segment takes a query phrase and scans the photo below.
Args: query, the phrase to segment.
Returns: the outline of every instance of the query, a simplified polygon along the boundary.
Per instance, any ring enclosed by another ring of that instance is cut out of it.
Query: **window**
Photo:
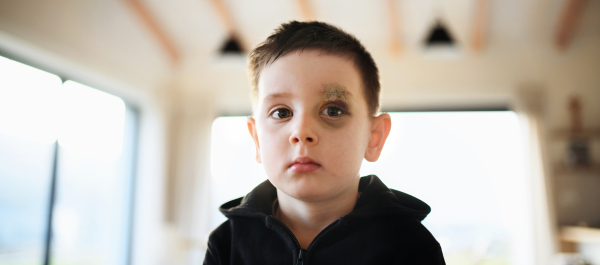
[[[210,196],[209,200],[210,206],[210,226],[213,230],[221,223],[227,219],[218,211],[218,207],[223,203],[236,198],[241,197],[248,193],[251,189],[267,179],[262,166],[255,161],[255,153],[254,144],[248,132],[246,123],[247,117],[220,117],[213,122],[211,135],[211,177],[209,181],[210,189]],[[235,161],[235,166],[232,166],[232,161]]]
[[[64,83],[56,76],[5,58],[0,57],[0,264],[43,264],[46,258],[53,264],[128,264],[132,205],[133,171],[138,113],[117,97],[69,80]],[[47,241],[50,231],[53,240]]]
[[[56,100],[56,94],[61,85],[61,80],[56,76],[22,64],[0,57],[0,264],[42,264],[44,255],[52,166],[54,147],[53,142],[56,138],[55,115],[52,102]]]
[[[410,194],[428,203],[432,208],[432,212],[423,222],[441,244],[447,264],[527,264],[528,244],[531,238],[525,222],[529,217],[527,205],[530,200],[527,193],[528,183],[525,178],[519,125],[516,115],[509,111],[491,111],[487,112],[414,112],[392,113],[392,129],[379,161],[373,163],[363,162],[360,175],[377,174],[387,186]],[[226,219],[218,212],[217,207],[227,201],[244,195],[267,177],[261,167],[254,160],[254,145],[246,130],[246,117],[221,117],[214,121],[212,130],[211,177],[211,224],[213,229]],[[235,161],[236,167],[231,166],[230,161]]]

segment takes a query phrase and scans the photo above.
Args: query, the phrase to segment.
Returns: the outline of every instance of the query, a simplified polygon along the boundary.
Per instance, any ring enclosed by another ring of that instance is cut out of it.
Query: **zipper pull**
[[[298,258],[297,265],[304,265],[304,261],[306,253],[306,250],[302,249],[301,248],[298,256]]]

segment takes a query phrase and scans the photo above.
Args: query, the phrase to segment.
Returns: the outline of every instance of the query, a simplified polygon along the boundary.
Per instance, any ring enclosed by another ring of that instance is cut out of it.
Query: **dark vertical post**
[[[51,249],[52,237],[53,215],[56,195],[57,175],[58,171],[58,167],[59,145],[57,139],[54,144],[54,151],[52,173],[51,178],[50,191],[47,220],[45,244],[44,257],[44,265],[50,265],[50,253]]]

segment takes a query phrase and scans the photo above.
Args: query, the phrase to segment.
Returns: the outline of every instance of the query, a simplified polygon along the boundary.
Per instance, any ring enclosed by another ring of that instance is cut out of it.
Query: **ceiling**
[[[7,34],[112,78],[150,90],[177,87],[190,91],[217,91],[235,105],[234,97],[246,102],[248,84],[245,74],[244,58],[227,58],[218,56],[218,51],[228,38],[228,32],[212,0],[139,0],[165,37],[179,53],[181,60],[174,62],[154,33],[130,4],[132,0],[18,0],[0,0],[0,33]],[[484,19],[485,46],[481,52],[474,51],[470,45],[476,18],[476,3],[480,0],[395,0],[395,8],[397,32],[402,48],[400,54],[390,53],[389,42],[392,37],[387,0],[352,1],[346,0],[305,1],[314,13],[314,19],[332,23],[357,36],[374,56],[380,67],[384,87],[394,87],[394,92],[427,91],[427,87],[443,86],[464,88],[488,86],[491,92],[521,77],[524,68],[515,68],[510,61],[532,61],[532,64],[543,65],[542,57],[562,55],[555,47],[554,37],[566,5],[570,0],[489,0],[489,16]],[[261,42],[282,22],[301,18],[300,0],[221,0],[245,47],[250,48]],[[571,46],[566,53],[583,49],[589,39],[600,40],[600,0],[588,0],[582,12],[578,14],[578,23]],[[430,56],[423,50],[423,41],[437,19],[442,19],[459,44],[460,54],[449,58]],[[439,78],[431,79],[433,73]],[[534,59],[523,58],[534,55]]]
[[[179,0],[175,1],[143,0],[151,12],[183,54],[209,54],[218,50],[227,37],[226,29],[219,19],[213,3],[207,0]],[[493,45],[519,45],[526,41],[544,41],[552,43],[561,15],[568,0],[508,0],[496,1],[490,0],[490,9],[486,30],[489,43]],[[477,0],[396,0],[396,11],[402,43],[407,50],[419,50],[426,35],[438,18],[442,19],[461,44],[469,44],[475,21]],[[387,46],[390,37],[387,5],[385,0],[372,1],[338,0],[316,1],[308,1],[309,6],[313,11],[314,19],[332,23],[356,35],[371,50],[375,52]],[[224,6],[231,15],[233,22],[247,47],[251,47],[262,41],[282,22],[302,18],[298,0],[279,1],[275,0],[246,1],[242,0],[223,0]],[[579,30],[584,32],[579,35],[589,35],[590,31],[600,34],[597,17],[599,5],[598,0],[591,0],[581,14],[582,20]]]

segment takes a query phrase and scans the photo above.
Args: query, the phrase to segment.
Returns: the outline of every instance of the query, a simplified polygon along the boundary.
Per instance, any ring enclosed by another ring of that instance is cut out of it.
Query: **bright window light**
[[[59,144],[68,151],[88,156],[109,159],[115,159],[120,155],[122,147],[125,111],[125,106],[124,101],[117,97],[72,81],[68,81],[64,83],[60,96]]]
[[[3,57],[0,57],[0,132],[5,134],[24,139],[42,143],[51,143],[55,141],[57,136],[56,94],[61,85],[61,79],[57,76]]]
[[[9,135],[23,139],[44,143],[53,143],[57,138],[62,147],[71,152],[106,159],[115,159],[120,155],[123,141],[125,106],[124,102],[119,98],[72,81],[68,81],[63,84],[58,76],[28,66],[5,58],[0,56],[0,132]]]
[[[50,260],[50,264],[127,264],[133,179],[137,113],[126,108],[122,99],[72,81],[62,83],[59,77],[5,58],[0,57],[0,264],[41,264],[45,253],[50,186],[56,142],[60,143],[54,207]]]
[[[388,187],[413,195],[429,204],[433,210],[423,223],[434,235],[441,245],[448,264],[528,264],[527,242],[531,241],[531,232],[527,227],[529,198],[527,191],[529,183],[525,175],[522,153],[523,147],[518,119],[514,111],[493,112],[454,112],[392,113],[392,130],[379,160],[375,163],[363,162],[360,175],[377,174]]]
[[[210,181],[211,203],[211,224],[219,224],[225,220],[223,216],[219,213],[217,208],[222,203],[243,196],[247,193],[254,187],[267,179],[261,164],[258,164],[255,160],[255,151],[252,139],[248,132],[246,122],[248,117],[222,117],[216,119],[213,123],[212,128],[211,151],[211,177]]]
[[[531,232],[527,225],[531,219],[528,209],[531,200],[528,193],[529,185],[523,165],[521,132],[516,114],[509,111],[491,112],[450,112],[390,113],[392,120],[392,129],[379,160],[373,163],[364,161],[360,175],[377,174],[388,187],[402,191],[421,199],[431,206],[432,212],[423,222],[441,244],[447,264],[528,264],[531,257]],[[213,122],[211,151],[210,217],[212,228],[217,226],[226,219],[217,210],[218,206],[227,201],[246,194],[266,177],[261,165],[255,162],[254,145],[247,131],[245,117],[221,117]]]

